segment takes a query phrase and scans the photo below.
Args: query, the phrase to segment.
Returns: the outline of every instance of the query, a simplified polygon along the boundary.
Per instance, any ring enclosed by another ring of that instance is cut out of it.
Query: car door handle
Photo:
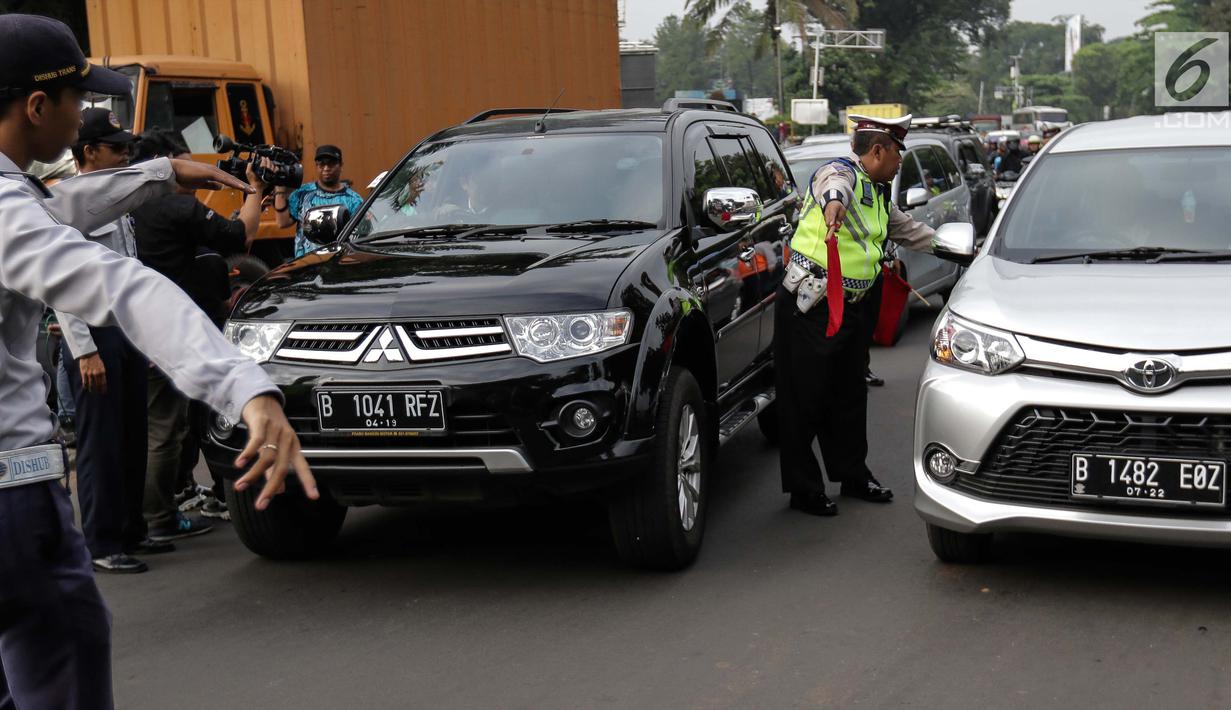
[[[749,247],[741,252],[738,257],[741,260],[747,262],[752,261],[755,255],[756,251],[754,247]]]

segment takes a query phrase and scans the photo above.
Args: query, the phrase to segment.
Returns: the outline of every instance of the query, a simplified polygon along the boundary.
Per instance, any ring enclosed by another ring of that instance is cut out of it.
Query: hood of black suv
[[[638,254],[664,234],[659,229],[619,234],[549,234],[484,236],[471,239],[413,239],[368,246],[343,243],[307,255],[271,271],[246,292],[231,317],[237,319],[317,320],[458,316],[586,311],[605,309],[617,278]]]

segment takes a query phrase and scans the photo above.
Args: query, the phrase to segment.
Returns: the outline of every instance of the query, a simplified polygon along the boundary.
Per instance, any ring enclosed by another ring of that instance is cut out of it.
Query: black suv
[[[270,558],[310,556],[336,536],[348,505],[507,502],[588,492],[603,496],[618,552],[632,564],[673,570],[690,564],[702,544],[710,472],[717,446],[754,418],[772,436],[772,303],[800,203],[779,150],[765,126],[722,102],[669,100],[661,110],[491,110],[427,138],[386,174],[356,216],[321,207],[308,220],[323,248],[270,272],[245,293],[226,324],[230,340],[260,363],[279,386],[324,495],[316,504],[291,489],[264,513],[255,512],[253,491],[227,494],[233,520],[244,544]],[[212,417],[204,450],[211,467],[231,480],[238,474],[230,465],[246,436],[240,425]]]
[[[978,236],[986,235],[999,211],[995,181],[991,165],[979,135],[969,122],[961,120],[958,115],[942,117],[919,118],[911,121],[911,136],[933,138],[942,142],[956,163],[971,193],[971,218]]]

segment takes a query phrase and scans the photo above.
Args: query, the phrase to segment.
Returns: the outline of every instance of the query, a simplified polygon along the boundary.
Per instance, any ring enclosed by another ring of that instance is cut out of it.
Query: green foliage
[[[709,89],[716,75],[715,64],[706,49],[706,27],[693,18],[689,17],[682,18],[672,15],[665,18],[656,30],[655,39],[658,50],[656,62],[657,100],[662,101],[673,96],[676,90]]]

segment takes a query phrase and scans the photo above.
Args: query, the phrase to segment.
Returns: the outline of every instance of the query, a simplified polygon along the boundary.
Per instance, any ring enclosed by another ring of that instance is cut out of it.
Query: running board
[[[719,424],[719,445],[724,444],[743,428],[747,424],[774,402],[776,394],[773,388],[756,395],[743,403],[736,409],[724,417]]]

